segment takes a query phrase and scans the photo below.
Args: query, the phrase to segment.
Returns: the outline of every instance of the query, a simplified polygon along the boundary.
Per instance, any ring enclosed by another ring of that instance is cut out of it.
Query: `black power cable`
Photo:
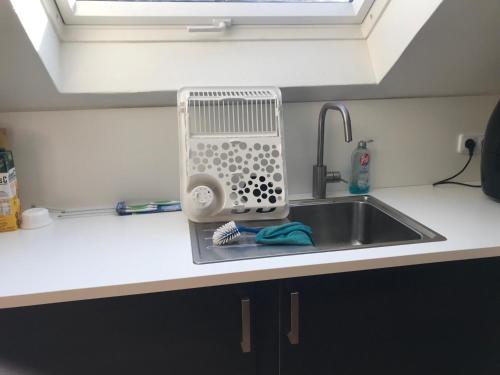
[[[480,188],[482,186],[480,185],[475,185],[464,183],[452,181],[449,181],[457,177],[461,174],[463,173],[470,163],[472,159],[475,147],[476,147],[476,142],[472,139],[467,139],[465,143],[465,147],[468,149],[469,153],[469,157],[465,165],[459,172],[452,176],[448,178],[441,180],[432,184],[434,186],[446,184],[453,184],[463,186],[476,188]]]

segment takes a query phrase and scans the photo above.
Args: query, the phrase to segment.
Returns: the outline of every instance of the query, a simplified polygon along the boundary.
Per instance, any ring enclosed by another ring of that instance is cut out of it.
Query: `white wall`
[[[178,197],[178,151],[176,107],[0,113],[0,127],[7,127],[11,136],[24,207],[34,204],[52,207],[83,207],[110,206],[119,200],[143,200]],[[374,187],[427,184],[452,174],[463,166],[467,157],[455,153],[457,135],[461,132],[482,131],[499,96],[370,100],[346,101],[352,117],[354,140],[374,137],[372,173]],[[317,116],[322,103],[285,104],[284,113],[289,188],[291,193],[310,192],[312,167],[315,162]],[[338,114],[329,114],[327,119],[325,163],[332,169],[340,169],[347,177],[349,169],[349,159],[356,142],[345,145]],[[464,176],[464,180],[477,180],[479,176],[479,160],[477,156]],[[345,189],[345,184],[331,187]]]
[[[64,63],[64,73],[61,82],[61,93],[123,93],[164,91],[173,92],[184,86],[264,86],[272,82],[272,85],[280,87],[306,87],[326,85],[356,85],[376,83],[366,42],[362,40],[327,41],[268,41],[264,43],[252,41],[219,42],[133,43],[63,43],[61,53]]]
[[[367,46],[368,46],[373,68],[378,83],[389,71],[422,27],[441,4],[443,0],[429,0],[425,1],[403,0],[389,2],[386,9],[367,40]]]
[[[497,17],[500,12],[500,1],[490,0],[445,0],[415,37],[394,66],[379,85],[349,85],[335,86],[327,85],[327,76],[339,60],[336,55],[319,62],[317,66],[327,66],[329,70],[321,80],[320,87],[294,87],[282,88],[285,101],[303,102],[339,99],[372,99],[376,98],[487,95],[498,95],[500,90],[500,24]],[[58,92],[11,7],[10,1],[0,1],[0,112],[17,111],[85,109],[174,105],[176,100],[175,91],[121,94],[62,94]],[[295,75],[312,78],[316,72],[296,70]],[[300,57],[316,60],[325,59],[325,55],[313,55],[302,53]],[[269,80],[262,82],[267,85],[279,83],[274,74]],[[134,74],[142,80],[150,73],[139,71]],[[86,67],[92,63],[84,55]],[[155,65],[147,63],[148,69]],[[467,23],[462,17],[467,14]],[[161,64],[160,69],[165,70],[165,66]],[[341,69],[331,74],[345,71]],[[118,72],[112,71],[115,78]],[[377,59],[371,52],[372,59]],[[121,82],[127,81],[128,75]],[[274,61],[275,66],[282,67]]]

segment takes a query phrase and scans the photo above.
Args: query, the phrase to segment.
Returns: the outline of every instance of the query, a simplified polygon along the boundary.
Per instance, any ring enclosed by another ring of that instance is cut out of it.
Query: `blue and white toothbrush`
[[[234,221],[230,221],[215,230],[212,238],[214,246],[221,246],[229,244],[237,241],[240,237],[242,232],[253,233],[257,233],[264,228],[260,227],[248,227],[237,225]]]

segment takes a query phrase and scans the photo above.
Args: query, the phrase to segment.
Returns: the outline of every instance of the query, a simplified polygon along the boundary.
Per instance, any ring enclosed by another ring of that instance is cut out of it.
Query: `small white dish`
[[[48,209],[44,208],[33,208],[25,210],[22,214],[22,218],[21,229],[35,229],[39,228],[44,227],[52,223],[52,220],[49,214]]]

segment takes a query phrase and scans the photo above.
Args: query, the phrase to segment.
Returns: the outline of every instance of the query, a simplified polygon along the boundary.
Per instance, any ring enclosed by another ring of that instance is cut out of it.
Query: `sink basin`
[[[296,206],[291,209],[290,220],[302,222],[313,229],[313,239],[318,248],[325,249],[394,242],[420,240],[422,235],[380,209],[367,199],[363,200],[340,202],[329,204],[323,204]]]
[[[260,245],[255,243],[255,234],[243,234],[239,243],[223,246],[213,246],[211,238],[214,230],[224,223],[196,223],[190,222],[191,239],[194,263],[200,264],[227,261],[328,251],[350,250],[361,248],[441,241],[446,239],[444,237],[373,197],[367,195],[320,200],[314,200],[292,201],[288,218],[284,220],[241,222],[242,225],[258,227],[263,226],[276,225],[290,221],[299,221],[311,227],[315,246],[280,246]]]

